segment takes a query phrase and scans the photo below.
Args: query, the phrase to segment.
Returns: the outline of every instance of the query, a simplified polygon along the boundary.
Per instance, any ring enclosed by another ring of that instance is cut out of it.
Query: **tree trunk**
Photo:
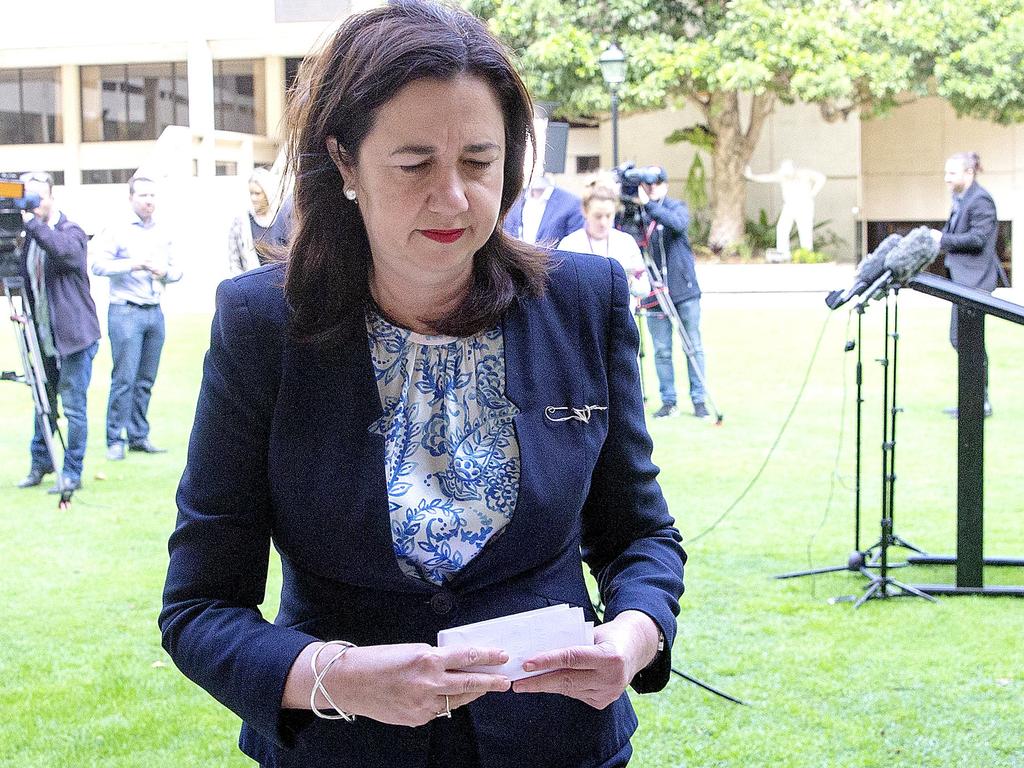
[[[745,215],[746,183],[742,173],[748,164],[759,139],[764,123],[774,107],[774,96],[770,94],[755,95],[752,100],[750,121],[745,131],[740,121],[739,95],[735,92],[717,92],[709,95],[701,104],[709,128],[715,136],[712,170],[713,215],[708,246],[716,252],[733,250],[743,239],[745,231]]]

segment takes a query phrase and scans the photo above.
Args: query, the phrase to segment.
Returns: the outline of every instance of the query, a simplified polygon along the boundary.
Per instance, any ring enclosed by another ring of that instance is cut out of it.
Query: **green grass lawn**
[[[634,740],[637,766],[946,767],[1024,766],[1024,601],[1007,598],[942,598],[936,605],[912,598],[870,602],[857,611],[829,597],[860,593],[865,579],[847,572],[778,582],[772,574],[806,567],[842,564],[853,547],[853,354],[844,353],[846,313],[831,314],[800,405],[759,481],[715,529],[692,544],[674,659],[676,667],[748,701],[737,707],[676,678],[661,694],[634,698],[642,724]],[[163,362],[152,404],[153,441],[171,450],[160,456],[132,454],[120,464],[104,461],[103,422],[111,362],[106,339],[95,362],[84,488],[65,512],[41,489],[14,489],[28,468],[29,392],[7,383],[0,390],[0,766],[51,768],[55,766],[250,766],[235,746],[238,720],[180,675],[160,648],[156,619],[166,563],[166,540],[175,520],[174,491],[182,469],[208,335],[208,317],[170,317]],[[651,423],[666,496],[687,539],[705,531],[741,493],[761,464],[795,399],[827,312],[803,301],[787,306],[731,307],[706,301],[703,325],[712,393],[726,420],[720,428],[687,416]],[[943,306],[912,293],[902,304],[900,341],[895,516],[897,534],[930,551],[951,554],[955,545],[956,425],[939,411],[955,402],[955,358],[946,341],[947,311]],[[1024,328],[992,319],[987,323],[995,417],[986,422],[986,554],[1024,557],[1024,354]],[[873,309],[865,316],[864,544],[878,538],[881,414],[881,312]],[[952,569],[916,567],[895,574],[910,582],[952,582]],[[986,569],[986,582],[1024,584],[1024,569]],[[16,368],[12,333],[0,332],[0,369]],[[264,613],[273,616],[279,580],[275,573]],[[655,389],[652,359],[647,357],[647,384]]]

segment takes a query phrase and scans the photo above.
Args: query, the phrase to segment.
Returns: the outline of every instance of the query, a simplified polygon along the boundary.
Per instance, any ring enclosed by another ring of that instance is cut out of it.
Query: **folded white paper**
[[[542,674],[546,671],[525,672],[522,667],[524,661],[542,652],[580,645],[593,645],[594,622],[585,621],[583,609],[563,604],[497,618],[443,630],[438,633],[438,648],[459,645],[500,648],[509,654],[509,662],[499,666],[479,666],[470,668],[466,671],[500,674],[515,680]]]

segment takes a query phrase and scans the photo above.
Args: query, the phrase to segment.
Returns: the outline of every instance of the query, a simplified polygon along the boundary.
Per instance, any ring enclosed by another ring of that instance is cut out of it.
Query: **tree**
[[[717,250],[731,246],[742,239],[746,188],[742,173],[759,141],[766,120],[778,103],[815,103],[827,121],[882,114],[898,104],[932,92],[950,100],[957,112],[1005,122],[1024,117],[1024,0],[744,0],[693,2],[685,0],[465,0],[467,8],[488,21],[492,30],[516,51],[535,99],[559,102],[558,114],[569,119],[604,112],[608,99],[596,59],[612,40],[618,42],[629,55],[629,76],[620,93],[624,110],[656,109],[686,101],[698,106],[710,137],[713,213],[708,245]]]

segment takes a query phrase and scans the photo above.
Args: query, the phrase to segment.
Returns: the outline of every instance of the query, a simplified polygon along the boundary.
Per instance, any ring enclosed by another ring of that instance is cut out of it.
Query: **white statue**
[[[790,253],[790,239],[792,228],[795,222],[797,228],[800,247],[807,250],[813,250],[814,199],[826,181],[825,175],[815,170],[796,167],[792,160],[787,159],[782,161],[776,172],[763,174],[753,174],[749,166],[744,169],[744,176],[749,180],[762,183],[780,183],[782,192],[783,206],[776,227],[776,250],[787,257]]]

